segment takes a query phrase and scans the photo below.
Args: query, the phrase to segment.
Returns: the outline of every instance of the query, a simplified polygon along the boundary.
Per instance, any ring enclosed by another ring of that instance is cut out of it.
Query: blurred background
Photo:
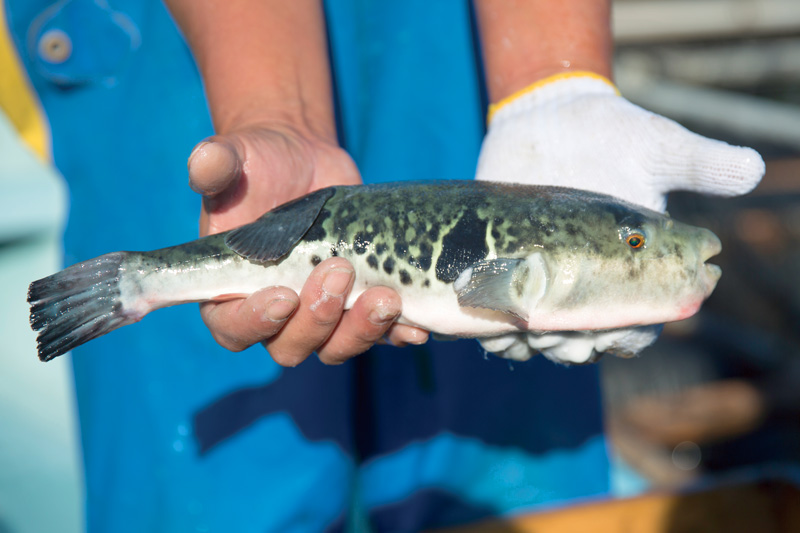
[[[0,533],[14,533],[55,531],[70,533],[82,530],[82,482],[80,472],[80,456],[70,358],[64,357],[54,365],[44,365],[36,358],[35,335],[28,324],[27,286],[32,280],[48,275],[62,266],[61,234],[67,209],[67,193],[63,178],[25,146],[10,121],[0,110],[0,271],[0,451]]]
[[[614,10],[616,43],[615,76],[622,94],[636,104],[673,119],[702,135],[756,148],[767,162],[767,175],[754,193],[739,199],[715,199],[686,194],[671,194],[668,210],[677,219],[714,230],[723,242],[723,253],[711,261],[724,269],[719,286],[696,317],[666,326],[661,339],[635,360],[604,358],[602,368],[608,428],[620,467],[615,479],[618,495],[631,495],[647,490],[690,491],[711,486],[736,487],[727,502],[729,518],[724,527],[700,521],[687,529],[679,516],[688,512],[677,499],[664,531],[753,531],[748,515],[761,517],[757,531],[800,531],[800,298],[800,2],[780,0],[616,0]],[[705,501],[707,515],[714,515],[714,502]]]
[[[614,491],[619,497],[645,494],[673,494],[668,503],[648,512],[659,524],[639,531],[800,531],[800,262],[800,2],[796,0],[619,0],[615,1],[616,80],[623,95],[638,105],[676,120],[700,134],[759,149],[767,162],[767,175],[757,190],[745,198],[722,200],[675,193],[668,206],[675,218],[712,229],[723,241],[724,251],[716,261],[725,271],[718,288],[697,317],[667,326],[660,341],[635,360],[606,358],[601,362],[609,433],[616,460]],[[0,533],[81,531],[81,481],[69,360],[65,357],[44,366],[35,359],[34,336],[27,327],[26,284],[48,273],[60,265],[59,241],[66,197],[61,180],[19,145],[4,119],[0,121],[0,286],[3,295],[0,317]],[[702,526],[712,514],[728,516],[726,523]]]

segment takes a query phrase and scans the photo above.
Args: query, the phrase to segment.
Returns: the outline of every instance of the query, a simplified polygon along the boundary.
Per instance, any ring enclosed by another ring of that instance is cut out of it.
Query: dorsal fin
[[[285,256],[308,231],[319,215],[325,203],[334,195],[336,188],[330,187],[316,191],[278,207],[266,213],[253,222],[230,231],[225,237],[225,244],[236,253],[250,260],[262,262],[275,261]]]

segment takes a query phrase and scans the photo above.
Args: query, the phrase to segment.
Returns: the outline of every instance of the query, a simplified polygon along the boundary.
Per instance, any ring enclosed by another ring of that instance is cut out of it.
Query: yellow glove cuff
[[[552,75],[542,79],[504,98],[498,102],[489,105],[487,117],[487,124],[490,123],[495,114],[502,108],[521,97],[551,83],[572,78],[589,78],[598,80],[603,82],[614,88],[615,92],[619,95],[619,91],[613,83],[608,78],[590,71],[573,71],[571,72],[564,72]]]

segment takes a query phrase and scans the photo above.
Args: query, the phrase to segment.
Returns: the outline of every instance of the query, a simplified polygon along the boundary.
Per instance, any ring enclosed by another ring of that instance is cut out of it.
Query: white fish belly
[[[487,337],[520,330],[514,318],[507,314],[486,309],[468,308],[459,305],[451,284],[432,282],[431,287],[418,289],[401,287],[397,289],[402,299],[403,310],[399,322],[420,327],[441,334],[462,337]]]
[[[210,260],[205,262],[178,268],[168,268],[152,270],[132,268],[125,272],[120,282],[120,301],[126,309],[138,312],[141,316],[159,308],[191,302],[221,301],[248,296],[264,288],[281,285],[299,291],[313,268],[307,259],[304,264],[290,256],[279,265],[266,265],[248,261],[238,257],[231,257],[223,260]]]
[[[273,286],[285,286],[299,293],[314,267],[311,256],[327,257],[331,254],[329,246],[314,246],[301,244],[288,257],[276,264],[263,264],[232,256],[223,260],[208,260],[202,263],[166,268],[154,268],[135,264],[127,265],[120,283],[120,301],[128,311],[140,317],[159,308],[190,302],[219,301],[248,296],[261,289]],[[396,279],[368,266],[362,255],[346,254],[345,258],[351,261],[355,269],[356,277],[353,288],[344,306],[349,309],[364,291],[373,286],[386,286],[398,291],[401,297],[403,309],[399,322],[443,334],[464,337],[492,336],[520,329],[512,317],[498,311],[460,307],[451,284],[439,282],[433,272],[413,272],[411,286],[396,283]],[[429,287],[422,286],[425,280],[429,280]]]

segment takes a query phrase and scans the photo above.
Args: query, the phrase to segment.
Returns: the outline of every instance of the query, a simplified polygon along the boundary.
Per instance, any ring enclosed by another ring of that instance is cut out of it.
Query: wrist
[[[223,2],[193,2],[189,0],[166,0],[186,37],[202,75],[214,126],[217,133],[227,133],[256,124],[283,124],[302,131],[310,131],[323,138],[335,140],[333,103],[324,17],[321,1],[286,2],[282,0],[227,0]]]
[[[211,107],[215,134],[227,134],[252,129],[267,129],[287,133],[309,139],[318,139],[333,145],[338,144],[333,114],[324,109],[315,109],[298,99],[289,104],[289,97],[278,101],[265,95],[260,95],[251,99],[238,102],[235,107]]]
[[[555,99],[566,98],[571,98],[578,95],[594,94],[603,95],[620,95],[619,91],[610,79],[603,75],[590,71],[561,71],[542,78],[533,83],[522,88],[497,102],[490,104],[487,116],[487,123],[490,123],[500,115],[507,115],[527,110]]]
[[[217,58],[218,50],[208,55],[212,57],[200,66],[206,81],[206,92],[213,123],[216,133],[223,134],[258,125],[272,124],[321,137],[332,142],[336,142],[336,131],[331,87],[328,66],[322,61],[312,69],[307,65],[315,62],[305,56],[316,57],[319,51],[311,53],[299,47],[295,51],[299,54],[290,58],[290,53],[277,58],[238,56],[239,67],[247,66],[244,71],[233,72],[223,53]]]
[[[555,55],[550,59],[533,60],[518,66],[516,70],[507,73],[502,84],[495,82],[494,88],[489,95],[490,104],[505,100],[532,85],[557,76],[563,77],[578,76],[589,74],[603,78],[612,83],[612,71],[608,62],[601,60],[578,59],[571,57],[560,59]]]
[[[566,71],[591,71],[610,78],[612,41],[610,27],[610,0],[563,0],[557,3],[550,0],[475,0],[488,93],[491,102],[498,102],[538,80]]]

